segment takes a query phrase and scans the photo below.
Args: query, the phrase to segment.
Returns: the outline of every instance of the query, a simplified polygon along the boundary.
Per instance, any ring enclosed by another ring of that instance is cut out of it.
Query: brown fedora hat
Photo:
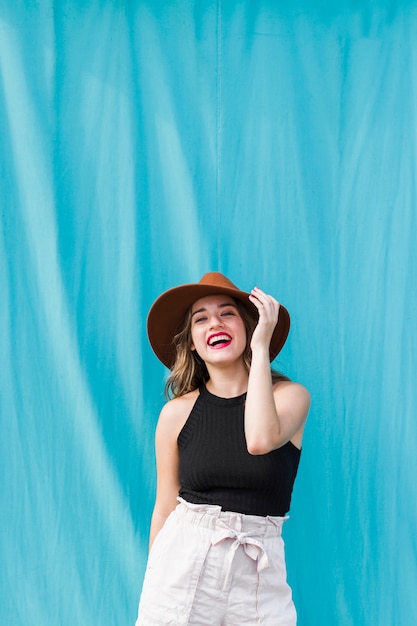
[[[249,293],[241,291],[225,276],[217,272],[209,272],[202,277],[199,283],[182,285],[168,290],[159,296],[150,309],[147,321],[147,330],[150,343],[159,360],[171,370],[175,361],[175,347],[173,343],[173,338],[181,329],[181,325],[187,312],[196,300],[209,295],[226,294],[241,301],[255,320],[259,319],[256,306],[249,301]],[[270,361],[274,359],[282,348],[287,338],[290,326],[290,317],[286,308],[280,304],[279,317],[270,344]]]

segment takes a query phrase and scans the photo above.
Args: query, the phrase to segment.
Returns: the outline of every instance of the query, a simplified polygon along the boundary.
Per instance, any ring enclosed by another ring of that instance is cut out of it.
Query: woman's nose
[[[210,320],[210,328],[215,328],[222,327],[223,325],[223,321],[220,317],[216,316],[213,316]]]

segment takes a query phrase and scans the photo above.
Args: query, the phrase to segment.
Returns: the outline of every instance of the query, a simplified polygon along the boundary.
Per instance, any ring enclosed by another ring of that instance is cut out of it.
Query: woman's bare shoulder
[[[278,414],[286,425],[291,434],[289,439],[297,448],[301,449],[302,440],[304,429],[310,406],[310,395],[306,387],[298,383],[290,381],[280,381],[274,384],[274,393],[275,403]]]
[[[184,395],[177,397],[168,401],[163,407],[161,411],[158,424],[158,428],[168,431],[173,431],[177,433],[181,430],[187,419],[199,395],[199,390],[194,390]]]
[[[299,383],[288,380],[283,380],[275,383],[273,388],[275,397],[278,395],[285,396],[283,395],[297,397],[305,401],[310,402],[310,394],[307,388]]]
[[[287,413],[294,416],[296,421],[305,422],[309,411],[311,400],[309,391],[301,384],[291,381],[280,381],[275,384],[273,390],[275,402],[278,412]]]

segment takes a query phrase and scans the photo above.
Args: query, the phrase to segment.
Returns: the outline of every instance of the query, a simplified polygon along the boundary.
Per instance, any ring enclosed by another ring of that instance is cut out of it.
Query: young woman
[[[256,287],[249,294],[240,290],[221,273],[205,274],[199,283],[177,287],[162,294],[152,306],[148,319],[148,336],[156,355],[171,371],[166,388],[173,398],[163,407],[156,430],[157,490],[150,534],[150,551],[136,626],[242,626],[246,624],[268,626],[296,626],[296,614],[287,580],[281,528],[288,512],[301,451],[301,442],[310,402],[309,393],[304,387],[271,370],[270,363],[283,347],[289,331],[289,313],[274,298]]]

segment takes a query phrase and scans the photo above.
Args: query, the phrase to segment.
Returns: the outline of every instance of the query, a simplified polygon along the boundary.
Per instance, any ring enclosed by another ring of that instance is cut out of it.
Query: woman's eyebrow
[[[234,303],[230,302],[226,302],[221,304],[220,305],[219,303],[218,308],[222,308],[230,306],[237,308],[237,307]],[[192,313],[191,315],[192,317],[197,314],[207,311],[208,310],[204,307],[201,308],[193,312]]]

